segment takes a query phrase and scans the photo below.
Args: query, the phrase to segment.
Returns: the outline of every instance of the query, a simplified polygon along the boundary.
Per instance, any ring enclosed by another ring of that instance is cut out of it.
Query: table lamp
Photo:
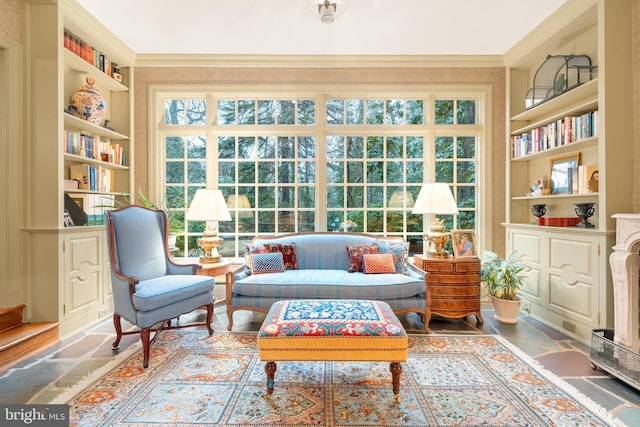
[[[458,214],[458,210],[451,191],[448,184],[444,183],[429,183],[423,184],[412,211],[413,214],[431,214],[436,215],[434,221],[431,225],[429,232],[425,232],[425,239],[435,245],[435,251],[431,250],[427,253],[426,244],[425,247],[425,255],[434,258],[449,258],[449,254],[444,251],[444,246],[449,239],[450,233],[445,232],[444,219],[438,220],[437,215],[449,215]]]
[[[230,221],[231,217],[229,212],[223,195],[220,190],[198,189],[184,218],[189,221],[206,221],[206,226],[202,238],[198,238],[197,242],[204,252],[204,256],[200,258],[200,263],[213,263],[220,262],[222,259],[218,252],[218,247],[223,246],[224,240],[218,237],[218,221]]]

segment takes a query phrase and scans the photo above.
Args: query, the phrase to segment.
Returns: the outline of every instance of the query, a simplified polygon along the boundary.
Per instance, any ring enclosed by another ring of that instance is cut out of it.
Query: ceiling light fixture
[[[341,15],[344,10],[346,0],[307,0],[309,4],[311,11],[315,16],[319,18],[321,22],[328,24],[334,22],[337,16]]]

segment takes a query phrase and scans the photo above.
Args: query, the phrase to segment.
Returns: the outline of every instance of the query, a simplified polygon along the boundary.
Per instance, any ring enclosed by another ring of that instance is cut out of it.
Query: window
[[[411,252],[422,252],[423,229],[430,219],[410,212],[423,182],[445,182],[450,184],[460,210],[460,215],[444,218],[447,229],[473,229],[480,235],[478,188],[482,181],[479,159],[485,134],[480,113],[484,108],[484,91],[440,95],[435,87],[428,91],[407,91],[389,94],[366,91],[360,96],[321,93],[251,94],[222,91],[176,93],[171,91],[157,92],[158,106],[163,105],[156,136],[161,146],[159,177],[163,184],[160,188],[179,234],[177,256],[195,256],[199,251],[196,241],[205,224],[193,223],[184,231],[184,212],[198,187],[220,188],[226,199],[233,220],[219,223],[219,234],[226,240],[220,254],[232,257],[242,256],[242,245],[258,234],[278,234],[311,231],[352,231],[401,236],[412,243]]]

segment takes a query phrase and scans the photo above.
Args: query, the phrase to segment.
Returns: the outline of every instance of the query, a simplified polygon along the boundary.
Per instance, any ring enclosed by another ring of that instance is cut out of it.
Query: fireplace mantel
[[[614,301],[614,325],[615,331],[614,342],[626,347],[635,352],[640,351],[639,344],[639,334],[640,330],[639,317],[639,305],[640,283],[639,270],[640,248],[640,214],[616,214],[611,216],[616,220],[616,243],[610,258],[613,285]]]

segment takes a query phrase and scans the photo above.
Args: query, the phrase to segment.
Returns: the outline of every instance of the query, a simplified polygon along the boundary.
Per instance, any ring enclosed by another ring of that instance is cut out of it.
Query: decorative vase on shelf
[[[68,109],[76,116],[99,126],[104,122],[107,106],[104,100],[101,96],[98,89],[94,85],[96,80],[92,77],[88,76],[85,83],[80,88],[71,98],[71,104]]]
[[[546,211],[546,204],[532,204],[531,206],[532,214],[536,217],[536,221],[535,219],[532,224],[534,225],[538,225],[539,223],[538,218],[539,218],[545,215]]]
[[[588,228],[595,228],[595,225],[589,223],[588,218],[592,216],[595,212],[594,203],[575,203],[575,211],[576,215],[582,219],[582,221],[576,225],[577,227]]]

